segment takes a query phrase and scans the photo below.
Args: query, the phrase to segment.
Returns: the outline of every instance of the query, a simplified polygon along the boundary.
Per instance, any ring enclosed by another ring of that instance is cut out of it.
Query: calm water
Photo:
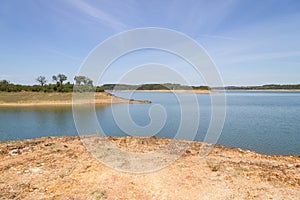
[[[223,145],[253,150],[260,153],[271,154],[281,154],[285,155],[289,154],[300,155],[300,93],[266,92],[227,92],[227,112],[224,127],[218,143]],[[32,138],[46,136],[71,135],[78,135],[74,123],[71,107],[27,107],[25,108],[0,108],[0,140],[10,140]],[[167,115],[166,122],[156,136],[163,137],[174,137],[180,123],[181,115],[178,101],[174,95],[170,93],[136,93],[130,98],[152,100],[152,104],[127,104],[112,105],[117,112],[125,107],[129,107],[129,111],[133,121],[138,125],[143,126],[147,126],[151,121],[149,114],[149,108],[155,104],[159,104],[164,108]],[[105,135],[127,135],[117,125],[114,121],[111,106],[100,106],[95,109],[100,123]],[[202,95],[197,95],[200,108],[200,125],[195,139],[202,141],[205,135],[211,118],[210,95]],[[132,135],[148,135],[152,131],[141,133],[134,129],[130,129],[128,125]],[[194,108],[189,107],[187,102],[186,109],[193,115]],[[117,93],[118,96],[128,97],[128,93]],[[90,133],[91,129],[86,131]]]

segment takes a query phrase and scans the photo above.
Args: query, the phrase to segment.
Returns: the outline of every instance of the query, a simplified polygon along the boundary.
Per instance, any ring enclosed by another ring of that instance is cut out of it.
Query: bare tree
[[[36,81],[42,86],[44,86],[47,81],[45,77],[44,76],[40,76],[36,78]]]

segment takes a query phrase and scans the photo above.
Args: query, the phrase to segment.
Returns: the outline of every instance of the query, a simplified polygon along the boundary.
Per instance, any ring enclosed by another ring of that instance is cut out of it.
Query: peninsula
[[[0,106],[42,106],[71,106],[73,102],[72,101],[72,97],[73,93],[62,93],[54,92],[50,93],[40,92],[0,92]],[[95,104],[100,104],[123,103],[151,103],[150,101],[142,100],[124,99],[126,98],[117,97],[111,94],[104,92],[98,92],[94,94],[95,98]]]

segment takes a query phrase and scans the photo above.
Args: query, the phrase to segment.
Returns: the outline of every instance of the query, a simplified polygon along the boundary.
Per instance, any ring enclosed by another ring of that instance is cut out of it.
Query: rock
[[[12,149],[14,150],[10,151],[8,155],[11,156],[15,156],[21,154],[21,151],[18,149]]]
[[[295,166],[292,164],[287,164],[287,167],[291,168]]]
[[[190,150],[186,150],[186,154],[191,154],[191,151]]]
[[[40,170],[42,169],[35,167],[37,168],[30,168],[29,171],[35,173],[42,171]]]

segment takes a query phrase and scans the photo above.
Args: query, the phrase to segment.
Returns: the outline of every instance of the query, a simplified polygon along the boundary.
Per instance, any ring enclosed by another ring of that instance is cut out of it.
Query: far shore
[[[120,92],[140,92],[155,93],[155,92],[160,93],[196,93],[209,94],[212,92],[209,90],[115,90],[113,91]]]
[[[300,89],[263,89],[259,90],[259,89],[254,90],[250,90],[249,88],[249,90],[243,89],[228,89],[225,91],[248,91],[252,92],[250,91],[255,92],[300,92]]]
[[[73,93],[55,93],[33,92],[0,92],[0,107],[19,107],[42,106],[71,106],[78,103],[72,102],[72,97]],[[79,104],[90,104],[103,105],[107,104],[126,103],[133,103],[140,104],[138,103],[145,104],[152,102],[144,100],[139,100],[127,99],[119,97],[109,94],[105,92],[94,93],[95,98],[93,102],[88,100],[79,102]]]
[[[235,89],[225,89],[223,90],[213,89],[211,90],[112,90],[115,92],[136,92],[155,93],[192,93],[203,94],[207,94],[218,93],[218,91],[227,91],[234,92],[232,91],[255,92],[300,92],[300,89],[263,89],[259,90]],[[109,92],[111,92],[111,90],[106,90]]]

